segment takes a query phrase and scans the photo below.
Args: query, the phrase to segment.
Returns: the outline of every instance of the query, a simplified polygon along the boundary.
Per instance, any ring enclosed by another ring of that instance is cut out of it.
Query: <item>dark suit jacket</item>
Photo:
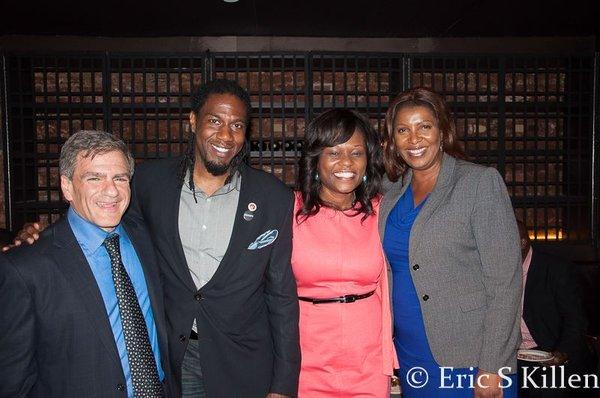
[[[570,264],[554,256],[549,255],[534,248],[525,286],[523,310],[523,318],[533,338],[540,348],[547,351],[559,351],[568,353],[570,363],[581,363],[587,355],[587,348],[585,340],[585,334],[587,323],[577,283]]]
[[[0,397],[71,397],[84,398],[127,397],[125,380],[117,349],[102,297],[94,276],[66,218],[48,228],[33,246],[25,245],[11,250],[0,257]],[[145,227],[138,222],[124,218],[123,224],[133,243],[143,268],[159,337],[162,358],[168,358],[163,300],[155,254]],[[168,374],[168,361],[164,360],[162,365],[166,375]]]
[[[179,386],[181,379],[181,366],[194,318],[197,322],[201,366],[208,397],[223,397],[264,398],[269,391],[296,396],[300,361],[298,327],[298,306],[296,286],[290,264],[291,252],[291,228],[293,196],[290,190],[272,175],[251,168],[245,165],[241,168],[241,186],[237,212],[228,216],[235,217],[232,235],[225,255],[212,279],[198,291],[195,286],[188,268],[179,235],[178,215],[182,183],[179,178],[182,157],[142,163],[138,168],[132,182],[132,202],[128,213],[135,217],[142,217],[149,227],[160,259],[160,266],[163,277],[172,368]],[[256,238],[268,230],[278,230],[278,237],[271,245],[254,250],[248,249]],[[242,217],[252,201],[257,207],[251,220],[247,221]]]

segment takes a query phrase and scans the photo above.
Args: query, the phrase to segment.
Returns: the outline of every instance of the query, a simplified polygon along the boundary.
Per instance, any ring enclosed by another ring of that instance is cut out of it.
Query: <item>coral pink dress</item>
[[[303,221],[294,223],[292,265],[297,282],[299,296],[314,298],[329,298],[353,294],[362,294],[375,291],[372,296],[350,303],[315,304],[300,300],[300,340],[302,359],[298,398],[339,397],[388,397],[390,390],[390,377],[397,362],[392,340],[387,270],[377,228],[377,215],[372,215],[361,223],[362,215],[351,216],[344,212],[322,207],[317,214]],[[295,208],[296,212],[301,204],[301,197],[297,193]],[[374,207],[378,210],[379,201],[373,201]]]

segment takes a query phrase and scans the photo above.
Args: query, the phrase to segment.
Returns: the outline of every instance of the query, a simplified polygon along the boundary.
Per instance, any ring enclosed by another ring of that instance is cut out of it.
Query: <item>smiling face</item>
[[[202,108],[196,113],[190,112],[190,124],[196,135],[196,167],[202,167],[211,174],[217,176],[227,173],[232,160],[244,146],[247,121],[246,107],[240,99],[230,94],[210,94]]]
[[[63,194],[78,215],[106,231],[110,231],[118,225],[130,201],[130,183],[129,165],[123,153],[119,151],[111,151],[106,153],[85,157],[79,152],[71,180],[66,175],[61,175],[61,187]]]
[[[394,122],[394,138],[396,150],[409,167],[414,171],[426,171],[439,166],[441,164],[442,154],[441,146],[442,138],[442,134],[439,129],[437,120],[434,114],[428,107],[422,106],[401,107],[397,113]]]
[[[319,157],[318,166],[319,179],[321,184],[319,192],[319,196],[321,200],[335,205],[340,208],[346,208],[354,200],[354,192],[361,183],[366,171],[367,161],[366,145],[363,133],[357,130],[348,141],[338,145],[324,148]]]

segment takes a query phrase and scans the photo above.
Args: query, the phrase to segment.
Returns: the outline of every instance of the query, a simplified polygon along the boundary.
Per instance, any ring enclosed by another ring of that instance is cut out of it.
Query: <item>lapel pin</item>
[[[253,212],[249,211],[245,211],[243,215],[243,217],[245,221],[249,221],[253,219],[254,215]]]
[[[248,209],[251,213],[252,212],[256,211],[257,207],[257,206],[254,202],[250,202],[248,205]]]

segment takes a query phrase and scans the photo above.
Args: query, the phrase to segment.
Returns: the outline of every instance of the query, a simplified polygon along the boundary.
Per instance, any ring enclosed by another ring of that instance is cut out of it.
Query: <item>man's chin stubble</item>
[[[225,164],[221,164],[203,160],[203,163],[206,169],[211,175],[216,176],[221,176],[225,174],[229,171],[230,167],[230,163]]]

